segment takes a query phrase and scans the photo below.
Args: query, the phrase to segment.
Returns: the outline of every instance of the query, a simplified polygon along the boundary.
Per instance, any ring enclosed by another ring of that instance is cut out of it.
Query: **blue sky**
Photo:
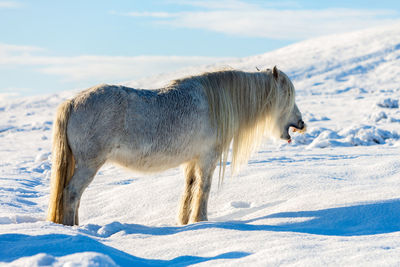
[[[97,83],[110,83],[133,80],[159,73],[174,70],[192,65],[207,64],[226,59],[260,54],[306,39],[328,34],[333,34],[387,24],[400,19],[400,1],[341,1],[242,1],[238,0],[206,1],[187,0],[113,1],[90,0],[84,1],[4,1],[0,0],[0,93],[32,95],[79,88],[83,89]]]

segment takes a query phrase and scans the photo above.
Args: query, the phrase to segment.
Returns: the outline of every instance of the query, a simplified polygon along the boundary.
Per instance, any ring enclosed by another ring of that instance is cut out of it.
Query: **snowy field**
[[[137,174],[110,165],[104,166],[82,197],[80,212],[80,226],[72,227],[46,222],[45,216],[49,194],[52,119],[57,105],[64,99],[72,96],[75,92],[65,92],[54,95],[12,99],[0,96],[0,266],[45,266],[49,265],[88,266],[192,265],[211,266],[400,266],[400,24],[391,26],[309,40],[261,55],[144,79],[125,84],[148,88],[154,88],[169,80],[184,75],[225,66],[251,71],[276,65],[290,76],[297,90],[297,103],[308,126],[306,135],[295,135],[293,144],[266,142],[235,177],[226,177],[223,187],[219,189],[215,178],[209,204],[209,221],[185,226],[176,226],[177,207],[183,188],[183,176],[180,169],[172,169],[161,174],[147,175]]]

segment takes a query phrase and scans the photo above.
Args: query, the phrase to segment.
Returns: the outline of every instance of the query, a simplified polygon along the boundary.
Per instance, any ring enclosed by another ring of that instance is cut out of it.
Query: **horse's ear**
[[[272,71],[273,75],[273,77],[277,80],[279,76],[278,72],[279,73],[277,68],[275,65]]]

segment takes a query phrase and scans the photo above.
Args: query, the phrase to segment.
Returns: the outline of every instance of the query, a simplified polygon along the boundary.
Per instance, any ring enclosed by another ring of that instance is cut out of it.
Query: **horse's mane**
[[[232,142],[232,172],[234,172],[240,164],[247,162],[253,149],[259,144],[265,134],[272,136],[279,137],[280,133],[279,124],[279,120],[286,122],[294,106],[295,95],[294,88],[288,77],[283,72],[279,72],[279,79],[282,79],[281,86],[281,90],[278,84],[278,80],[274,78],[271,70],[260,72],[247,72],[231,70],[222,70],[224,71],[210,72],[174,81],[171,86],[175,87],[178,84],[189,82],[195,86],[200,85],[203,87],[208,99],[210,116],[213,125],[217,130],[217,135],[219,140],[221,156],[220,159],[220,181],[222,181],[224,174],[229,152],[230,145]]]

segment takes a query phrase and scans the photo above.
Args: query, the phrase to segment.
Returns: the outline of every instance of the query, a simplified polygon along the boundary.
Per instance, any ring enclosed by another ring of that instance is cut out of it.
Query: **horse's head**
[[[306,128],[304,121],[302,119],[302,115],[295,102],[295,91],[294,86],[287,75],[281,71],[277,70],[276,66],[271,70],[266,70],[271,72],[279,93],[277,110],[278,108],[278,115],[276,119],[277,128],[278,132],[276,134],[282,139],[291,142],[291,137],[289,133],[290,128],[292,127],[294,131],[305,132]]]
[[[302,115],[298,108],[296,104],[294,104],[294,106],[287,122],[282,129],[282,130],[280,138],[289,142],[290,143],[291,141],[291,137],[289,133],[290,128],[292,127],[294,131],[305,132],[306,128],[306,126],[303,120],[302,119]]]

